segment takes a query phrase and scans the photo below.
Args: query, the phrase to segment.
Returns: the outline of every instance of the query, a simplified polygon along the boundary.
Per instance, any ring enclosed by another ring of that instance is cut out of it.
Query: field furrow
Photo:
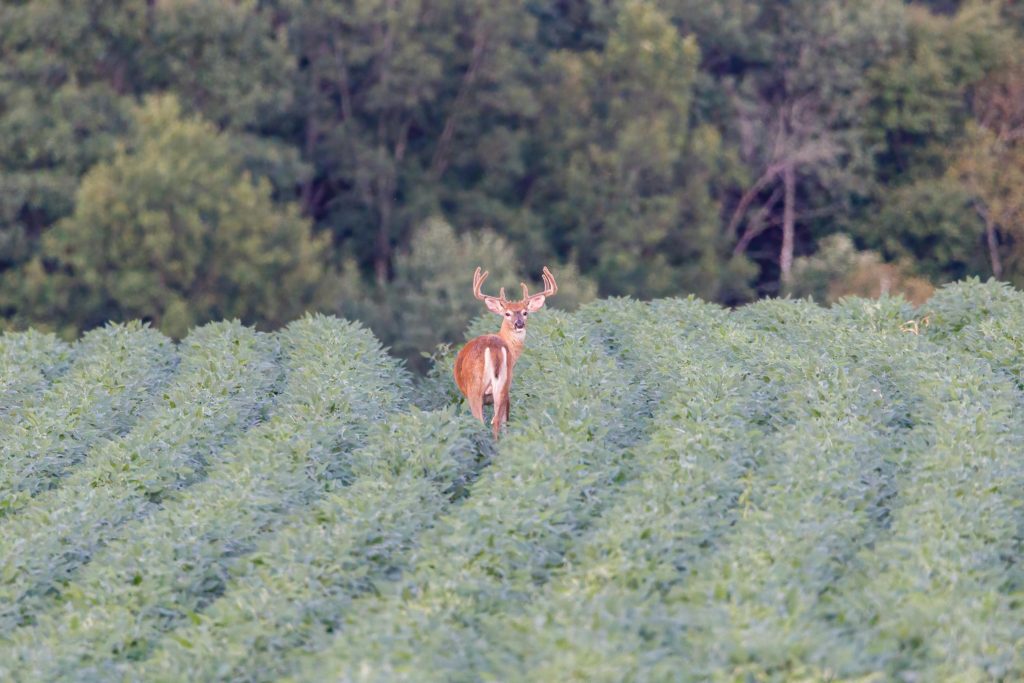
[[[150,659],[119,670],[126,678],[144,680],[272,681],[293,673],[305,654],[322,649],[347,620],[351,603],[362,595],[375,596],[380,586],[407,568],[409,553],[419,537],[451,503],[452,493],[479,463],[481,428],[467,416],[456,417],[450,409],[397,415],[371,432],[366,445],[351,456],[352,484],[332,492],[308,510],[291,513],[280,530],[234,567],[225,594],[191,623],[167,635]]]
[[[36,494],[58,484],[60,476],[83,460],[94,446],[124,434],[146,411],[177,367],[177,355],[172,342],[157,331],[134,324],[113,325],[90,332],[74,347],[71,365],[63,375],[35,401],[24,404],[0,425],[0,514],[9,514],[21,508]]]
[[[122,438],[103,444],[57,488],[36,496],[21,514],[5,519],[0,526],[0,634],[5,635],[16,627],[34,622],[40,610],[60,599],[60,589],[102,547],[125,533],[124,525],[154,513],[164,499],[176,497],[181,490],[201,479],[209,462],[263,416],[278,385],[277,345],[270,336],[255,333],[236,323],[215,323],[199,329],[182,342],[180,371],[162,395],[162,403]],[[8,672],[18,669],[16,662],[1,667]]]
[[[208,465],[206,477],[98,552],[75,580],[62,588],[60,607],[39,618],[35,626],[18,630],[11,637],[13,650],[7,654],[19,661],[24,679],[49,680],[63,676],[104,678],[112,662],[143,657],[159,634],[198,612],[222,594],[237,560],[325,491],[342,486],[351,476],[350,452],[363,443],[370,424],[378,422],[402,404],[405,378],[369,332],[339,320],[317,317],[300,320],[279,334],[287,380],[271,419],[246,433]]]
[[[818,669],[805,664],[809,643],[835,643],[836,634],[815,619],[821,593],[842,575],[851,556],[885,536],[885,523],[898,488],[897,463],[914,440],[913,431],[902,418],[908,406],[918,400],[916,387],[902,383],[910,374],[899,368],[892,379],[884,368],[889,359],[877,353],[878,339],[832,331],[834,343],[818,352],[808,352],[808,345],[825,331],[806,324],[807,339],[792,334],[773,342],[793,342],[800,353],[789,352],[780,359],[787,375],[803,378],[797,391],[805,397],[791,402],[794,418],[763,444],[762,463],[746,481],[738,518],[720,545],[691,560],[679,584],[659,597],[658,622],[647,629],[659,635],[653,643],[666,654],[662,666],[669,668],[684,666],[689,680],[702,680],[715,675],[790,678],[829,678],[828,662]],[[912,352],[912,340],[896,337],[893,346],[904,344]]]
[[[71,347],[51,333],[43,333],[33,330],[22,332],[6,332],[0,336],[0,422],[6,422],[25,403],[44,391],[51,381],[66,369],[71,353]]]
[[[928,393],[928,404],[919,413],[919,445],[900,480],[900,506],[895,509],[888,534],[854,558],[852,571],[826,590],[822,610],[839,632],[839,642],[834,649],[811,647],[814,660],[839,662],[838,674],[946,680],[959,676],[967,680],[1015,680],[1024,676],[1024,636],[1017,595],[1007,588],[1013,566],[1019,564],[1022,520],[1020,491],[1024,490],[1024,429],[1024,402],[1016,385],[975,360],[925,348],[921,351],[932,358],[932,372],[919,378],[920,387]]]

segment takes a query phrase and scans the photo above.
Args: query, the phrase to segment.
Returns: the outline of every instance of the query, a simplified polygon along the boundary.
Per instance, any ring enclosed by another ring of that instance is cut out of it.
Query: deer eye
[[[528,312],[526,311],[524,311],[523,314],[524,317],[527,317],[528,316]]]
[[[511,312],[507,312],[505,313],[506,317],[510,317],[511,316]]]

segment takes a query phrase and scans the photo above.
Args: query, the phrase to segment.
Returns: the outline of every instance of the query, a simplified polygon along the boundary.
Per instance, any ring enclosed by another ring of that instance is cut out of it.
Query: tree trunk
[[[792,269],[795,234],[795,202],[796,178],[794,165],[791,161],[783,168],[784,194],[783,221],[782,227],[783,231],[780,259],[781,282],[784,288],[788,289],[792,283]]]
[[[312,163],[314,159],[319,132],[316,116],[313,110],[313,106],[310,106],[310,110],[306,122],[305,149],[306,159]],[[301,199],[305,215],[312,217],[316,215],[314,207],[314,193],[315,173],[311,172],[309,176],[303,184],[301,194]]]
[[[374,252],[374,265],[375,277],[377,285],[382,288],[387,284],[389,267],[391,255],[391,233],[392,211],[391,182],[387,182],[384,187],[379,188],[378,206],[379,220]]]
[[[1001,280],[1002,270],[1001,261],[998,250],[998,242],[994,223],[986,210],[983,214],[986,226],[986,235],[990,258],[991,265],[994,277]]]

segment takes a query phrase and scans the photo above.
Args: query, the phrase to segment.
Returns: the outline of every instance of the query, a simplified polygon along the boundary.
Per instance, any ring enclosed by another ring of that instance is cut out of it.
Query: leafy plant
[[[507,680],[884,680],[1017,679],[1023,677],[1020,549],[1024,391],[1024,295],[1000,283],[973,280],[943,287],[918,310],[901,297],[843,298],[827,310],[808,300],[766,300],[733,311],[695,299],[594,301],[571,313],[551,309],[531,323],[529,348],[519,361],[508,435],[497,444],[450,391],[450,354],[439,353],[434,374],[418,385],[362,326],[323,316],[306,317],[275,333],[259,333],[233,322],[203,326],[177,345],[140,324],[104,328],[69,346],[46,334],[0,336],[0,363],[12,407],[0,416],[3,491],[24,493],[0,520],[0,677],[18,680],[444,681]],[[490,320],[477,318],[470,331],[490,329]]]

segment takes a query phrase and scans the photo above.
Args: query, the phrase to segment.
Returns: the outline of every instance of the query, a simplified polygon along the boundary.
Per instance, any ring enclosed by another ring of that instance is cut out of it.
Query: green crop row
[[[767,352],[755,363],[797,381],[786,397],[786,423],[759,447],[756,466],[747,475],[739,512],[725,539],[691,559],[677,584],[659,598],[656,614],[661,623],[659,646],[667,654],[660,666],[685,670],[690,681],[716,677],[759,680],[828,679],[830,662],[807,662],[808,649],[817,644],[827,650],[835,644],[834,634],[815,618],[821,594],[843,575],[852,556],[881,537],[899,486],[895,460],[914,440],[912,426],[905,419],[908,407],[920,400],[909,369],[891,366],[891,358],[913,360],[913,340],[894,330],[886,336],[867,335],[841,324],[830,312],[814,309],[816,319],[782,326],[766,343]],[[758,305],[767,308],[793,305],[779,302]],[[815,343],[827,335],[828,345]]]
[[[838,632],[836,649],[815,652],[816,658],[842,663],[842,675],[874,675],[878,677],[929,680],[1018,680],[1024,676],[1024,628],[1019,605],[1021,533],[1024,523],[1020,492],[1024,489],[1024,429],[1024,402],[1015,384],[976,360],[923,345],[919,351],[931,367],[917,381],[928,402],[918,413],[917,447],[912,457],[906,459],[900,480],[899,501],[885,536],[855,557],[853,572],[829,588],[825,613]]]
[[[1020,389],[1024,389],[1024,294],[1006,283],[993,280],[982,283],[974,279],[942,287],[923,308],[928,323],[922,328],[928,338],[944,346],[983,360],[1012,379]]]
[[[931,339],[940,341],[953,340],[967,327],[990,320],[998,319],[1015,323],[1019,326],[1024,320],[1024,293],[1008,284],[993,279],[983,283],[976,278],[972,278],[942,287],[924,304],[919,312],[921,319],[920,332],[925,332]]]
[[[788,404],[807,414],[759,448],[749,436],[743,440],[763,463],[748,473],[741,518],[726,524],[732,530],[724,547],[708,541],[705,528],[722,513],[704,507],[697,515],[680,517],[671,502],[694,476],[693,471],[657,472],[634,499],[639,516],[613,509],[608,519],[628,520],[628,525],[607,528],[608,540],[582,553],[578,572],[557,581],[552,596],[533,601],[541,608],[516,620],[497,619],[493,632],[507,634],[504,643],[492,638],[487,645],[514,644],[521,649],[508,667],[491,674],[503,680],[708,680],[821,680],[835,677],[851,634],[835,623],[850,616],[826,606],[828,593],[843,579],[855,555],[872,556],[877,542],[888,535],[889,514],[913,515],[914,525],[927,518],[901,509],[907,502],[898,495],[906,462],[926,458],[920,447],[929,443],[928,425],[916,425],[908,416],[931,417],[926,402],[936,391],[925,379],[941,380],[941,365],[922,358],[916,340],[891,328],[888,337],[868,337],[843,327],[851,311],[838,308],[833,331],[786,319],[775,345],[792,348],[797,365],[786,363],[785,376],[798,376],[805,358],[811,361]],[[1001,544],[989,547],[995,534],[984,534],[980,524],[964,535],[978,545],[968,554],[977,574],[967,573],[960,581],[986,579],[988,606],[1001,617],[997,626],[978,619],[977,635],[969,638],[963,620],[949,634],[924,680],[945,680],[965,671],[975,678],[1019,677],[1018,660],[1009,659],[1022,635],[1008,598],[992,596],[1007,589],[1006,568],[1018,551],[1020,514],[1007,504],[995,525],[989,510],[980,517],[1003,532]],[[920,675],[899,658],[900,641],[887,633],[868,644],[858,642],[858,654],[891,652],[854,673],[883,678]],[[714,388],[684,376],[684,383],[735,418],[742,410],[715,395]],[[1013,419],[997,410],[985,431],[1013,433]],[[941,623],[938,608],[914,635],[920,641]],[[736,319],[753,318],[758,329],[772,329],[758,308],[750,308]],[[1021,448],[1004,437],[1002,451],[1011,463]],[[669,430],[689,435],[687,421],[676,415]],[[644,565],[642,559],[661,549],[661,563]],[[959,606],[956,598],[938,604],[950,614]],[[871,613],[860,626],[886,620],[883,614]],[[702,486],[695,499],[718,499]],[[966,666],[970,652],[986,666]],[[762,360],[751,365],[770,371],[773,364]],[[828,347],[814,347],[816,336],[830,341]],[[883,609],[895,603],[882,599],[872,606]],[[1020,475],[1008,478],[1004,485],[1011,490]],[[939,518],[962,518],[951,509]],[[678,435],[669,442],[683,446]]]
[[[124,355],[116,329],[67,347],[44,335],[0,336],[0,387],[12,403],[0,417],[0,433],[21,434],[21,415],[39,414],[37,441],[0,460],[0,484],[19,495],[17,513],[0,517],[0,679],[18,681],[222,681],[1015,680],[1024,678],[1024,562],[1024,459],[1024,295],[996,282],[946,286],[920,311],[895,298],[845,300],[826,310],[805,301],[767,301],[731,311],[692,299],[644,302],[616,299],[594,302],[572,315],[549,310],[532,322],[528,347],[516,369],[509,427],[497,445],[457,398],[446,363],[420,389],[356,324],[309,316],[276,334],[259,334],[232,322],[208,326],[148,364],[168,376],[159,392],[146,387],[143,353]],[[89,358],[139,381],[92,388]],[[58,437],[81,423],[97,428],[71,444]],[[38,486],[19,483],[30,465],[44,472]],[[479,320],[472,331],[491,331],[491,320]]]
[[[159,332],[135,323],[113,325],[90,332],[74,347],[71,365],[63,375],[36,400],[20,405],[0,427],[0,513],[8,514],[21,508],[36,494],[54,485],[63,473],[80,462],[94,445],[123,434],[146,410],[154,397],[174,371],[178,360],[173,344]]]
[[[7,634],[15,627],[33,622],[40,610],[60,599],[59,590],[97,550],[123,534],[125,525],[152,514],[164,500],[203,477],[207,464],[258,420],[271,402],[279,380],[276,366],[277,344],[270,336],[253,332],[237,323],[215,323],[196,330],[182,343],[180,371],[163,393],[161,403],[148,412],[146,418],[120,439],[104,442],[56,488],[39,494],[20,514],[0,521],[0,634]],[[3,666],[9,673],[17,669],[16,662]]]
[[[279,334],[287,380],[270,420],[250,430],[209,464],[205,479],[165,503],[163,508],[137,523],[95,555],[79,576],[61,589],[60,607],[38,618],[35,627],[20,629],[12,635],[13,646],[5,655],[18,662],[21,677],[40,681],[70,676],[106,678],[111,662],[144,656],[153,640],[217,598],[224,590],[235,562],[319,495],[341,485],[336,477],[350,478],[349,451],[363,443],[368,426],[402,405],[404,377],[368,331],[334,319],[318,317],[298,321]]]
[[[673,301],[641,306],[634,303],[595,305],[584,311],[615,332],[614,345],[633,377],[644,377],[650,394],[658,396],[649,439],[638,448],[623,489],[587,530],[571,541],[564,562],[550,582],[537,588],[529,604],[515,610],[499,610],[480,616],[476,645],[487,652],[485,667],[465,677],[504,680],[623,680],[625,658],[643,651],[626,652],[638,634],[622,631],[612,640],[606,639],[610,615],[622,608],[632,620],[639,605],[615,604],[604,591],[616,582],[638,594],[666,580],[665,570],[657,571],[654,557],[687,533],[704,543],[712,542],[718,520],[735,504],[736,495],[728,490],[748,463],[743,448],[758,429],[748,426],[749,417],[758,422],[756,401],[748,400],[759,387],[742,383],[743,371],[735,366],[735,347],[748,341],[726,323],[723,311],[688,302]],[[718,514],[695,529],[671,528],[664,507],[684,493],[687,479],[706,476],[708,487],[693,505]],[[680,447],[685,441],[695,447],[690,453]]]
[[[0,335],[0,420],[4,421],[26,401],[32,399],[44,389],[54,377],[59,375],[66,367],[71,351],[70,346],[52,334],[31,330],[23,332],[7,332]]]
[[[715,357],[721,350],[707,343],[707,337],[717,332],[728,320],[726,309],[694,299],[682,300],[664,300],[648,304],[627,299],[608,299],[593,303],[581,309],[578,315],[603,342],[608,352],[616,361],[623,374],[633,386],[642,387],[642,397],[645,403],[642,415],[648,418],[657,411],[664,398],[677,392],[681,385],[680,370],[691,364],[703,362],[704,357]]]
[[[300,654],[324,648],[344,621],[351,603],[362,595],[376,595],[379,585],[406,569],[409,553],[421,534],[450,504],[452,494],[477,465],[483,431],[469,416],[456,417],[450,409],[427,413],[418,411],[395,416],[371,431],[365,446],[351,455],[351,484],[328,494],[311,508],[290,513],[277,533],[267,539],[233,568],[225,593],[190,623],[167,635],[149,660],[121,669],[125,678],[139,680],[270,681],[289,673],[297,664]]]
[[[843,657],[845,645],[855,642],[842,622],[858,614],[834,611],[831,597],[889,535],[892,521],[915,515],[915,462],[927,461],[935,382],[946,383],[925,342],[899,329],[904,306],[854,301],[827,312],[805,303],[774,302],[746,308],[714,334],[715,313],[698,322],[700,351],[686,358],[687,335],[667,324],[669,303],[657,302],[658,318],[633,324],[602,311],[599,317],[611,332],[605,344],[623,349],[621,366],[661,405],[648,443],[627,466],[632,480],[579,541],[569,541],[561,564],[542,580],[507,588],[501,599],[485,601],[464,589],[429,600],[409,589],[422,583],[436,593],[450,566],[436,557],[403,588],[359,603],[328,658],[319,658],[299,677],[309,681],[338,676],[347,680],[498,680],[819,679],[841,675],[913,676],[915,671],[876,653],[901,649],[888,632],[856,652],[876,654],[865,662]],[[1007,598],[987,597],[1004,609],[999,627],[979,628],[977,657],[988,648],[982,675],[1000,677],[1018,672],[1006,655],[1019,640]],[[922,668],[942,679],[963,670],[953,665],[963,628],[944,645],[945,655]],[[999,548],[980,554],[990,540],[978,526],[969,535],[978,546],[973,555],[1012,557],[1015,536],[1007,531]],[[993,435],[1013,427],[1012,413],[996,411],[987,427]],[[1005,591],[1007,559],[1002,560],[1002,580],[983,583],[992,592]],[[677,304],[679,324],[692,323],[696,311]],[[1019,524],[1019,514],[1007,507],[1002,529]],[[675,391],[657,377],[675,372]],[[1007,458],[1021,450],[1003,439]],[[461,582],[475,574],[459,564]],[[885,622],[873,612],[865,623]],[[732,460],[715,459],[724,450]]]

